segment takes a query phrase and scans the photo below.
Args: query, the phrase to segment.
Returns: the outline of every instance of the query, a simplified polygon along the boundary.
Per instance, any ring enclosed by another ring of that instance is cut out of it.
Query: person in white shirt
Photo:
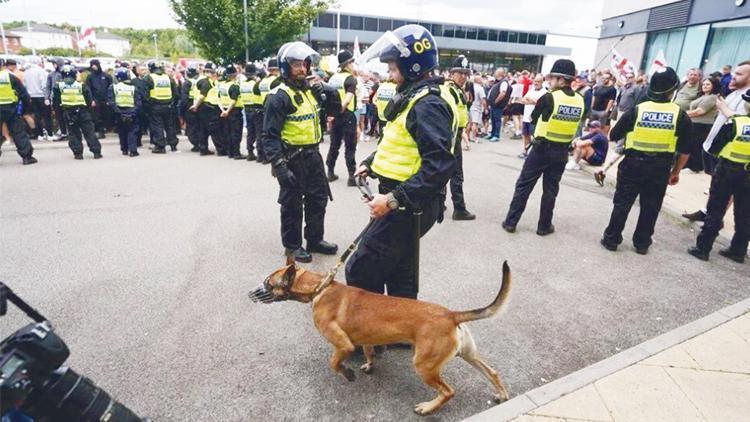
[[[537,102],[543,95],[547,93],[547,89],[543,87],[544,82],[544,78],[541,74],[537,74],[534,79],[532,87],[520,101],[524,106],[524,110],[522,118],[523,150],[519,155],[519,158],[525,159],[527,155],[527,151],[530,145],[532,135],[534,131],[531,116]]]
[[[470,128],[468,136],[470,142],[478,142],[478,132],[480,127],[483,123],[483,114],[487,106],[486,99],[486,94],[482,83],[482,79],[480,75],[476,75],[474,78],[473,91],[473,101],[470,110]]]
[[[27,113],[32,114],[35,124],[32,133],[32,138],[39,140],[52,140],[53,133],[52,128],[52,120],[47,81],[47,73],[41,66],[41,59],[38,57],[31,57],[28,68],[24,71],[24,84],[31,98],[31,109]]]
[[[514,83],[511,88],[510,108],[509,113],[513,122],[514,135],[510,139],[521,139],[522,133],[522,118],[524,109],[524,105],[520,102],[523,97],[523,90],[524,86],[521,80],[520,74],[517,74]]]

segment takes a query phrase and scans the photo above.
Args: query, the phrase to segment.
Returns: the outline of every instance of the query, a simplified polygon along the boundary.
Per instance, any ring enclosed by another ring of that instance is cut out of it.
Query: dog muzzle
[[[248,297],[255,303],[259,303],[268,304],[278,301],[286,300],[288,294],[283,297],[279,297],[274,294],[270,285],[270,279],[266,279],[259,287],[253,290],[248,293]]]

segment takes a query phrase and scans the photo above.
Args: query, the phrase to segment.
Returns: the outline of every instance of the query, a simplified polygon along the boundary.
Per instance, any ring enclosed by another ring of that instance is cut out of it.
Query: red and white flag
[[[80,47],[85,48],[94,48],[97,42],[95,29],[92,27],[85,28],[83,26],[81,29],[80,36],[78,42]]]
[[[360,46],[358,40],[358,36],[355,36],[355,39],[353,47],[353,57],[355,60],[358,59],[361,54],[360,50]]]
[[[626,80],[626,75],[630,73],[635,75],[637,71],[636,67],[626,58],[613,49],[612,54],[610,66],[613,73],[618,76],[622,80]]]
[[[657,54],[652,63],[648,73],[649,75],[653,75],[657,71],[662,68],[667,67],[667,63],[664,55],[664,51],[660,50]]]

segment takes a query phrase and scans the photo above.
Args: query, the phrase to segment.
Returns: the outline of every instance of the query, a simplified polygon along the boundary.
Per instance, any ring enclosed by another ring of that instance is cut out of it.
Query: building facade
[[[718,71],[726,64],[733,66],[740,62],[750,59],[750,0],[682,0],[678,1],[650,0],[633,0],[626,2],[618,0],[605,0],[603,17],[595,61],[597,68],[608,67],[613,49],[637,66],[647,71],[658,55],[663,54],[666,64],[674,68],[683,77],[689,68],[700,68],[706,73]]]
[[[548,45],[548,32],[532,32],[427,21],[406,20],[379,16],[369,16],[329,11],[319,15],[304,38],[315,49],[323,55],[336,54],[337,28],[339,28],[340,45],[341,49],[352,49],[356,38],[359,43],[361,51],[374,42],[385,32],[407,24],[419,24],[427,28],[434,36],[439,49],[441,69],[449,67],[455,57],[461,54],[466,55],[473,70],[487,72],[501,66],[513,70],[541,71],[546,57],[551,56],[571,56],[571,47],[557,47]]]
[[[129,55],[131,50],[131,46],[128,40],[117,35],[107,32],[98,32],[96,35],[96,51],[108,54],[114,57],[124,57]]]
[[[33,23],[27,26],[22,26],[14,28],[10,28],[10,31],[21,37],[21,43],[23,47],[31,49],[65,48],[70,49],[74,48],[73,38],[69,32],[43,24]]]
[[[21,48],[22,48],[20,36],[17,35],[11,32],[5,32],[4,36],[4,40],[5,44],[3,47],[2,52],[5,54],[20,54]]]

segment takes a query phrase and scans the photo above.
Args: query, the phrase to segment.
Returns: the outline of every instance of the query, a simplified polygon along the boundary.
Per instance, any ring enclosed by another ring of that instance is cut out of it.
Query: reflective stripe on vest
[[[209,78],[209,82],[211,87],[207,93],[205,98],[205,102],[212,105],[217,106],[220,104],[219,94],[218,87],[218,82]]]
[[[387,121],[384,114],[386,108],[389,102],[395,95],[397,91],[397,85],[392,82],[384,82],[380,84],[378,89],[376,93],[376,106],[379,120],[384,122]]]
[[[677,142],[676,129],[677,119],[681,108],[676,104],[671,102],[661,103],[647,101],[636,106],[636,119],[633,130],[626,134],[625,149],[630,149],[645,152],[675,152]]]
[[[568,143],[572,141],[582,118],[584,110],[584,98],[575,92],[573,96],[566,95],[562,90],[558,89],[551,93],[553,100],[553,110],[548,121],[544,121],[540,118],[537,123],[534,133],[534,138],[544,138],[549,141],[563,143]]]
[[[161,101],[167,101],[172,99],[172,95],[171,82],[169,76],[166,75],[150,74],[154,84],[154,88],[150,92],[150,98]]]
[[[230,96],[229,91],[232,86],[237,85],[235,81],[222,81],[218,83],[218,87],[219,103],[223,108],[228,108],[232,101]],[[242,100],[239,95],[235,104],[235,108],[242,108],[243,106]]]
[[[61,105],[66,107],[79,106],[86,106],[85,98],[83,94],[83,85],[77,81],[69,85],[62,81],[59,81],[58,85],[61,95]]]
[[[333,75],[329,80],[329,84],[332,88],[337,89],[342,105],[346,94],[345,87],[345,83],[347,78],[353,76],[348,72],[340,72]],[[354,112],[356,105],[356,97],[349,102],[346,109],[349,111]]]
[[[198,81],[205,79],[205,76],[202,76],[198,78],[188,79],[190,81],[191,85],[188,95],[190,100],[194,100],[200,93],[197,86]]]
[[[734,137],[731,142],[724,146],[720,152],[719,156],[736,163],[746,164],[750,163],[750,116],[737,116],[733,118],[735,131]]]
[[[320,141],[321,137],[320,112],[317,101],[310,90],[296,90],[282,83],[269,93],[274,94],[279,90],[286,92],[296,109],[293,113],[288,114],[284,123],[281,133],[282,140],[289,145],[297,146],[312,145],[316,144]]]
[[[456,104],[458,115],[458,127],[462,129],[468,125],[469,116],[464,91],[453,82],[447,80],[446,85],[449,89]]]
[[[270,75],[263,79],[259,82],[260,100],[260,104],[264,104],[267,97],[271,90],[271,84],[279,77],[275,75]]]
[[[248,80],[244,81],[240,84],[240,93],[242,101],[245,106],[258,105],[260,104],[260,95],[254,94],[254,89],[257,82],[253,79]]]
[[[125,108],[131,108],[135,106],[135,86],[127,84],[120,82],[115,84],[113,88],[115,96],[115,103],[118,107]]]
[[[0,73],[0,105],[14,104],[18,101],[18,97],[11,84],[10,72],[6,70],[2,70]]]
[[[378,144],[375,156],[371,165],[373,172],[380,176],[400,182],[406,181],[420,170],[422,162],[417,143],[406,128],[407,117],[410,111],[418,101],[430,93],[430,88],[424,88],[414,95],[407,105],[393,120],[388,122],[385,128],[381,142]],[[449,106],[452,112],[452,127],[453,135],[451,139],[446,141],[450,152],[454,151],[454,144],[458,128],[457,109],[452,96],[447,88],[443,84],[440,88],[440,96]]]

